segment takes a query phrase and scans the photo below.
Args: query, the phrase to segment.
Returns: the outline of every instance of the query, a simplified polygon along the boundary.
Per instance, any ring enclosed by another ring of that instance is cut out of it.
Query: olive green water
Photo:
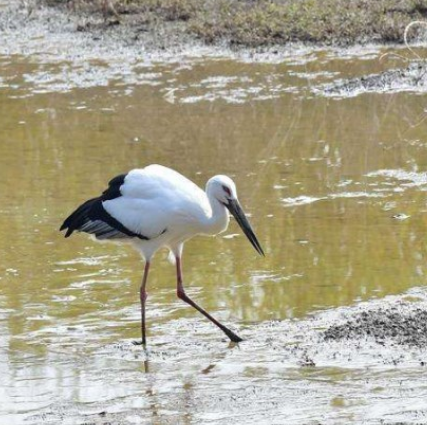
[[[376,373],[360,370],[281,368],[268,350],[250,345],[258,325],[273,319],[303,318],[316,311],[404,292],[413,287],[425,285],[427,158],[425,96],[410,93],[370,94],[342,100],[313,95],[310,86],[342,77],[380,71],[384,67],[375,56],[364,60],[332,58],[320,53],[307,60],[274,64],[254,64],[228,60],[187,61],[183,63],[135,67],[133,81],[118,74],[106,82],[102,78],[103,63],[90,65],[93,69],[74,68],[71,64],[45,64],[19,57],[0,57],[0,248],[1,256],[0,293],[0,391],[2,423],[109,423],[104,417],[117,415],[113,423],[215,423],[314,423],[361,419],[381,404],[373,395],[377,389],[362,386],[369,377],[383,389],[392,381],[395,388],[402,379],[425,392],[419,373],[413,370]],[[126,247],[96,243],[82,234],[65,240],[57,230],[65,217],[83,201],[100,193],[112,176],[155,162],[174,168],[202,186],[212,174],[229,174],[235,181],[241,199],[267,255],[259,258],[233,221],[225,234],[215,238],[195,238],[186,244],[184,254],[185,281],[189,295],[248,340],[239,347],[229,347],[222,333],[176,298],[174,270],[163,253],[156,256],[149,279],[147,310],[149,358],[130,342],[139,338],[139,287],[143,266],[137,254]],[[285,335],[277,334],[271,337],[287,343]]]

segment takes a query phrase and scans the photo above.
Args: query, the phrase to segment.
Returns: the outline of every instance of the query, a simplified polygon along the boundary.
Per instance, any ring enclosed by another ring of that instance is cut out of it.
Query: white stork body
[[[180,254],[182,245],[186,240],[198,234],[215,235],[226,230],[229,222],[229,216],[225,207],[214,198],[209,198],[207,194],[191,181],[175,171],[160,165],[150,165],[143,169],[136,169],[129,172],[125,178],[121,189],[122,196],[114,199],[103,201],[103,207],[108,213],[126,227],[136,233],[146,236],[150,240],[143,240],[134,238],[130,240],[141,253],[145,260],[149,261],[155,252],[162,247],[168,247],[174,255]]]
[[[120,175],[111,180],[107,189],[98,197],[85,202],[65,220],[60,230],[68,229],[64,237],[70,236],[75,231],[82,231],[93,235],[99,240],[108,240],[120,242],[128,242],[134,245],[146,261],[143,280],[140,290],[141,312],[142,344],[146,344],[145,327],[145,317],[146,285],[151,260],[156,251],[163,247],[167,247],[175,257],[177,269],[177,292],[179,297],[194,307],[225,332],[233,342],[242,341],[239,337],[223,325],[218,322],[185,294],[182,282],[181,257],[184,242],[197,234],[215,235],[227,229],[229,218],[227,209],[231,212],[258,253],[264,254],[260,245],[238,202],[236,188],[232,180],[226,176],[215,176],[208,181],[205,192],[188,179],[175,171],[159,165],[151,165],[141,169],[135,169],[126,174]]]

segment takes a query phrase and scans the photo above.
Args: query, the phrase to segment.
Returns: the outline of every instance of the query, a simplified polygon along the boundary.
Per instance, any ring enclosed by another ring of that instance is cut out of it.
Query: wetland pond
[[[323,94],[322,87],[338,80],[375,73],[404,64],[396,60],[378,60],[385,50],[377,49],[345,55],[327,51],[302,51],[266,62],[248,57],[178,57],[173,60],[140,60],[127,62],[120,59],[59,60],[39,55],[5,54],[0,55],[0,182],[1,192],[0,248],[2,260],[0,279],[0,423],[9,424],[256,424],[426,423],[427,419],[425,348],[362,339],[327,342],[320,338],[321,332],[353,311],[409,303],[424,305],[426,298],[427,141],[425,96],[415,91],[374,92],[342,97]],[[267,254],[259,258],[233,221],[225,234],[213,238],[197,237],[187,243],[184,252],[184,276],[187,293],[246,340],[237,346],[229,344],[222,333],[176,297],[174,269],[163,252],[156,256],[149,279],[147,312],[148,354],[132,343],[140,335],[138,292],[143,266],[138,254],[123,246],[96,243],[81,233],[67,240],[57,231],[64,218],[81,202],[99,194],[112,176],[155,162],[174,168],[202,186],[214,174],[228,174],[235,180],[241,201]]]

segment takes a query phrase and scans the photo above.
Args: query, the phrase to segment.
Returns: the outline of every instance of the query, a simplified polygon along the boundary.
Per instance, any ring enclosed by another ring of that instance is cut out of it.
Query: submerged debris
[[[413,309],[407,312],[403,311],[397,307],[386,309],[380,308],[376,310],[364,311],[342,324],[337,325],[333,325],[324,332],[324,339],[327,341],[336,341],[346,339],[357,339],[370,337],[374,339],[376,343],[381,344],[392,341],[400,345],[407,345],[417,347],[427,347],[427,311],[420,308]]]

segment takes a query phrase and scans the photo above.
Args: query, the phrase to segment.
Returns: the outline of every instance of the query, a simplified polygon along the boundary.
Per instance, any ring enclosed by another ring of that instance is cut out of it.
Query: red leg
[[[212,322],[218,327],[229,337],[232,342],[239,342],[243,341],[242,339],[229,329],[223,325],[215,319],[208,313],[187,296],[184,290],[183,285],[182,277],[181,260],[179,257],[176,257],[177,277],[177,293],[178,297],[196,309],[208,319]]]
[[[146,337],[145,316],[145,306],[147,297],[146,286],[150,264],[148,260],[145,265],[143,278],[142,283],[140,289],[141,314],[141,327],[142,339],[142,343],[145,347],[146,343]]]

